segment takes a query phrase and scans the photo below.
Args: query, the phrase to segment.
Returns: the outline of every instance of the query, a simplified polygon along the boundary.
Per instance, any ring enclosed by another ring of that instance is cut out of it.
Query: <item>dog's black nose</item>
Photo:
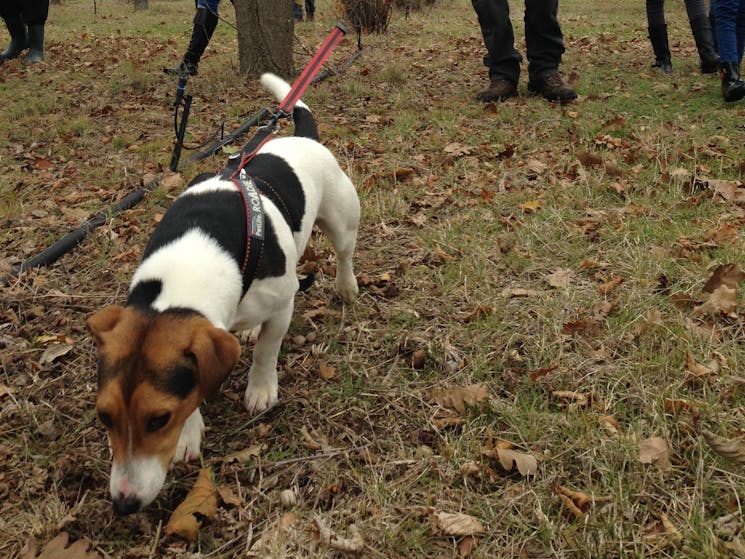
[[[141,503],[140,499],[131,494],[125,497],[121,494],[119,498],[115,498],[113,502],[113,508],[116,515],[123,516],[131,514],[138,511],[140,509]]]

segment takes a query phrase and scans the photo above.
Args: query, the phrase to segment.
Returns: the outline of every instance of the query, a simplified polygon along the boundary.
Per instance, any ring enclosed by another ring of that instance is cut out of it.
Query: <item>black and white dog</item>
[[[125,307],[110,306],[89,317],[86,323],[98,346],[98,415],[108,431],[113,454],[110,487],[116,513],[127,514],[138,510],[156,498],[171,462],[197,458],[204,426],[198,405],[216,390],[239,360],[241,351],[238,340],[228,332],[247,330],[260,326],[244,400],[248,412],[255,413],[275,404],[278,397],[277,362],[281,343],[290,323],[295,293],[299,285],[295,269],[316,223],[329,238],[337,256],[335,288],[345,303],[352,303],[359,294],[352,263],[360,213],[358,197],[352,183],[329,150],[319,143],[315,121],[307,106],[299,101],[294,109],[295,136],[270,140],[245,167],[249,189],[244,191],[224,174],[197,177],[167,210],[146,247],[141,262],[134,275]],[[276,75],[264,74],[260,83],[281,102],[291,86]]]

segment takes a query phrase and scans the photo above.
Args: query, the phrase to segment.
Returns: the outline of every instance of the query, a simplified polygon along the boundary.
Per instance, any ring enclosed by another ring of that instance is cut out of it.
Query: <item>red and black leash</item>
[[[338,23],[326,38],[302,72],[294,82],[289,92],[277,107],[271,119],[244,147],[241,151],[242,157],[239,165],[231,179],[240,171],[271,138],[278,131],[278,121],[291,115],[295,105],[312,82],[315,76],[340,40],[346,33],[346,29],[343,24]]]
[[[245,256],[241,270],[244,276],[247,269],[256,270],[261,254],[261,244],[258,250],[251,251],[251,239],[263,242],[263,225],[264,215],[259,196],[260,192],[251,177],[242,172],[244,168],[258,152],[273,136],[277,132],[279,119],[288,117],[312,81],[314,77],[340,40],[346,33],[346,28],[340,23],[331,31],[308,64],[292,85],[290,90],[278,106],[269,122],[236,154],[232,156],[227,168],[231,173],[227,176],[237,186],[242,198],[246,217],[247,239]],[[234,166],[240,156],[240,162]]]

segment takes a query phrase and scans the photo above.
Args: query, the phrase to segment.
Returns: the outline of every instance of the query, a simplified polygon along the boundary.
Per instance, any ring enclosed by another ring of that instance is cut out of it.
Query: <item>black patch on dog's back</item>
[[[293,233],[299,232],[305,212],[305,196],[298,177],[286,161],[280,157],[267,153],[258,153],[245,167],[246,173],[254,179],[257,187],[266,197],[274,203],[284,216]]]
[[[166,211],[145,248],[142,258],[144,260],[156,251],[180,238],[191,230],[198,229],[211,238],[241,266],[245,255],[247,236],[245,209],[237,186],[234,191],[222,190],[179,196]],[[286,261],[285,256],[279,245],[271,220],[265,221],[265,236],[263,242],[262,253],[271,257],[262,257],[252,277],[249,269],[243,276],[243,292],[247,290],[252,279],[260,279],[279,276],[285,273]],[[156,279],[139,283],[133,287],[128,303],[147,308],[156,300],[161,290],[168,287],[163,285],[156,291],[156,285],[147,285],[152,281],[159,283]],[[291,205],[293,215],[299,214],[295,203]],[[214,175],[199,175],[204,180],[214,177]],[[191,255],[185,253],[182,258],[189,259]],[[298,190],[302,192],[295,176]],[[190,186],[198,183],[196,178]],[[299,219],[303,219],[301,209]],[[262,184],[256,186],[263,190]]]
[[[140,308],[149,308],[155,300],[160,295],[162,288],[162,282],[159,280],[148,280],[137,283],[130,292],[127,301],[127,306],[128,305]]]

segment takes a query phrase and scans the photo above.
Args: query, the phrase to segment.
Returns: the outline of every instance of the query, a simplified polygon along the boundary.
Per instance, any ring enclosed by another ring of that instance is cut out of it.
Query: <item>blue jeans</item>
[[[745,47],[745,0],[716,0],[716,34],[720,58],[722,62],[733,62],[739,64],[742,60]]]
[[[220,0],[196,0],[197,8],[206,8],[212,12],[218,15],[218,8]]]

